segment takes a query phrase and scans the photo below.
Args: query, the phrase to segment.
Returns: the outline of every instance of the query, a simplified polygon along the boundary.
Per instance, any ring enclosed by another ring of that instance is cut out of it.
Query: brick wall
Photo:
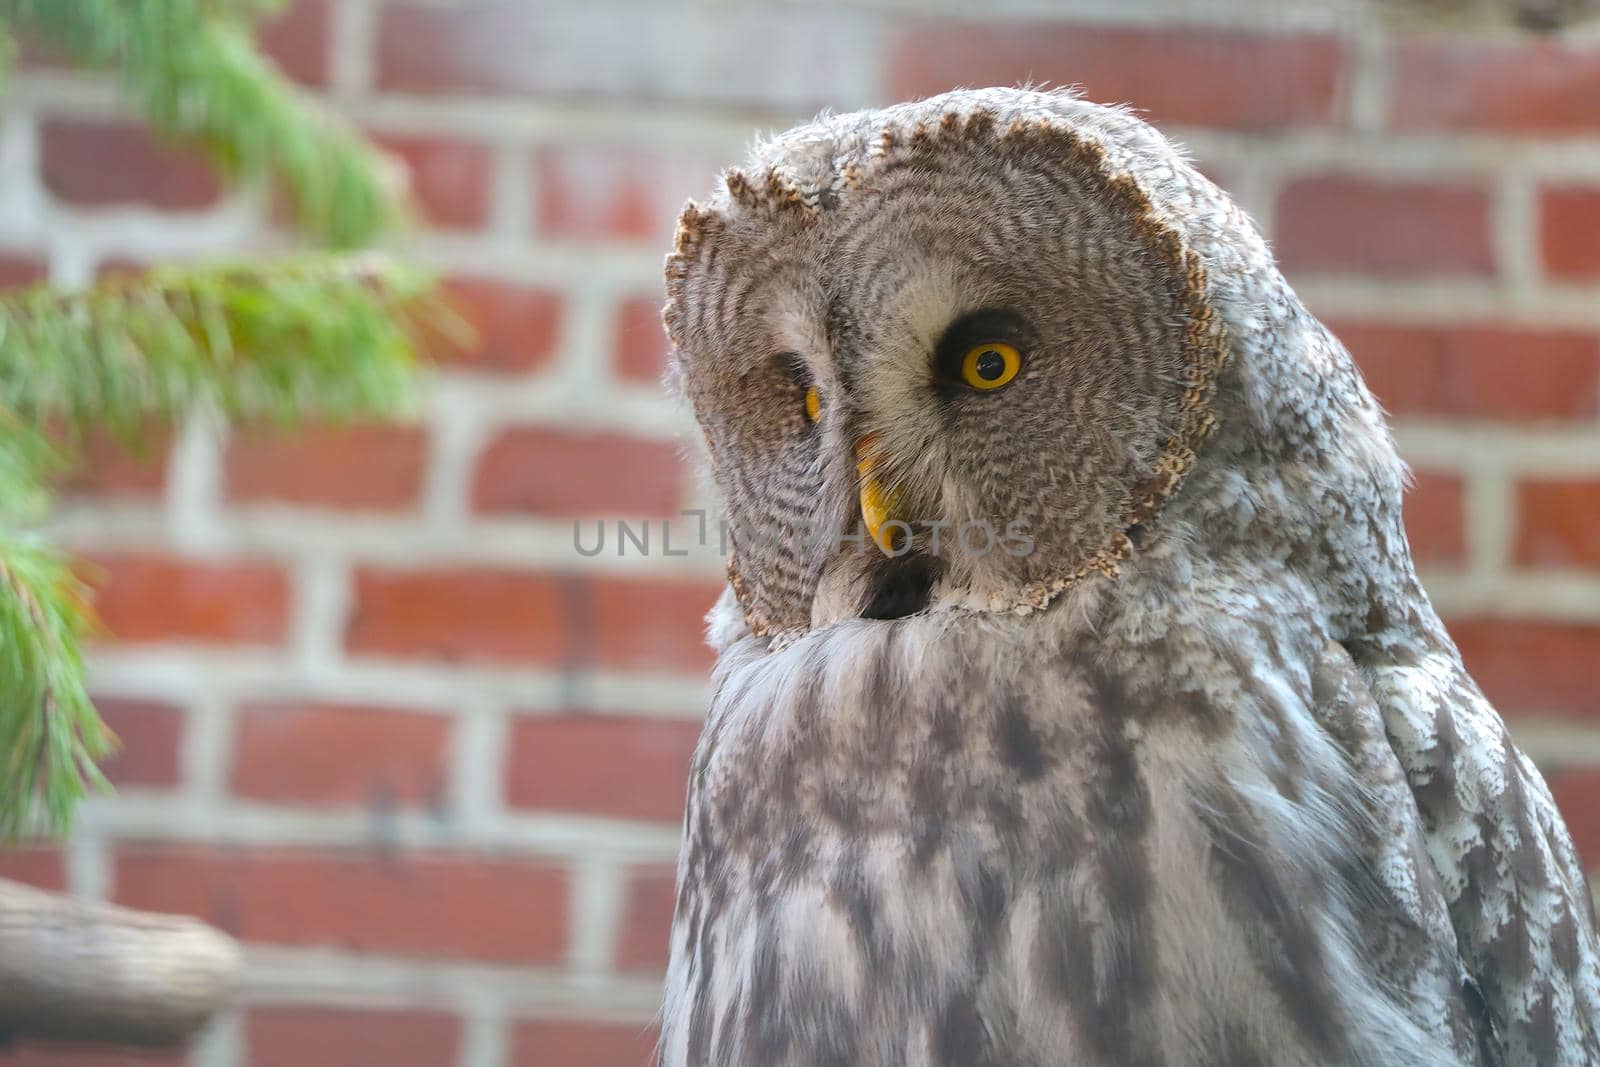
[[[106,899],[203,915],[246,940],[251,964],[240,1003],[189,1054],[196,1067],[382,1063],[389,1067],[614,1067],[641,1062],[650,1043],[685,768],[706,696],[698,620],[719,587],[714,553],[642,559],[573,551],[572,517],[664,517],[707,496],[677,457],[694,442],[686,414],[660,395],[659,267],[677,207],[741,152],[753,129],[965,83],[1086,82],[1093,97],[1141,104],[1246,205],[1273,239],[1299,292],[1345,337],[1390,411],[1418,479],[1407,513],[1427,581],[1476,674],[1547,771],[1590,863],[1600,869],[1600,225],[1600,47],[1563,39],[1396,34],[1339,7],[1259,1],[941,4],[935,16],[887,1],[819,6],[305,0],[268,32],[269,45],[292,75],[360,123],[407,162],[427,224],[403,249],[443,271],[481,338],[476,350],[430,381],[416,417],[400,425],[316,430],[300,437],[189,427],[144,459],[97,452],[60,519],[65,537],[101,567],[101,608],[115,636],[94,653],[94,687],[126,750],[110,769],[120,794],[90,805],[71,844],[0,857],[4,873]],[[84,283],[103,267],[166,257],[247,253],[282,243],[260,198],[225,193],[203,163],[147,139],[103,82],[44,67],[15,85],[0,138],[0,279]],[[0,1054],[0,1064],[169,1062],[25,1051]]]

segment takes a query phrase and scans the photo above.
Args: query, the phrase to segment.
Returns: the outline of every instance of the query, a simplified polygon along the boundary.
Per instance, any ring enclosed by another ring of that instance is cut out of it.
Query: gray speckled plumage
[[[1546,787],[1476,687],[1416,580],[1399,517],[1403,470],[1379,411],[1342,346],[1299,304],[1248,219],[1155,131],[1132,116],[1059,93],[983,89],[814,123],[762,144],[708,205],[687,210],[667,275],[678,375],[706,434],[714,472],[737,532],[728,591],[712,615],[716,692],[692,770],[659,1056],[661,1065],[1570,1065],[1600,1063],[1600,954],[1582,871]],[[924,610],[895,620],[860,618],[882,559],[799,537],[802,520],[848,527],[857,502],[852,442],[871,431],[884,440],[884,465],[917,515],[953,520],[1026,518],[1037,548],[1025,557],[949,545]],[[1022,375],[992,396],[936,389],[928,370],[933,343],[957,315],[999,305],[1027,317],[1031,350]],[[809,380],[823,394],[824,418],[809,426],[798,393]]]

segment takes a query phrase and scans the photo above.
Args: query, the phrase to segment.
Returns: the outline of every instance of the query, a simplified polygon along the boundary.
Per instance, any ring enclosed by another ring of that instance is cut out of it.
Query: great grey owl
[[[729,589],[711,615],[716,691],[692,768],[659,1052],[661,1065],[1572,1065],[1600,1063],[1600,955],[1585,878],[1547,788],[1469,676],[1416,578],[1400,518],[1404,472],[1379,409],[1342,345],[1299,303],[1248,218],[1159,133],[1129,114],[1063,94],[993,88],[813,122],[758,146],[705,205],[686,208],[667,271],[675,372],[702,428],[730,527]]]

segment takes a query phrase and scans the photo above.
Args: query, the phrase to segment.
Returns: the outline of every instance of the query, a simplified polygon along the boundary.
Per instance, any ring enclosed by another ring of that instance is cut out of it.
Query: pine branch
[[[455,325],[432,296],[428,278],[373,256],[329,257],[265,267],[161,268],[141,275],[111,276],[89,291],[64,295],[42,286],[0,298],[0,518],[11,528],[43,512],[45,477],[61,458],[37,428],[49,426],[75,433],[105,428],[130,443],[153,422],[172,420],[198,407],[211,407],[235,419],[285,422],[310,415],[333,418],[392,411],[411,397],[413,353],[420,333],[449,333]],[[61,831],[78,799],[103,782],[94,764],[112,745],[86,694],[79,644],[94,625],[83,587],[66,560],[32,538],[0,532],[0,749],[0,839],[30,828]]]
[[[0,411],[0,521],[15,525],[35,522],[45,514],[49,503],[48,480],[65,466],[65,459],[40,430],[19,421],[13,412]]]
[[[7,786],[0,794],[0,838],[13,839],[40,817],[49,829],[64,828],[75,805],[91,789],[105,786],[95,763],[112,749],[113,741],[87,696],[79,644],[92,625],[84,588],[63,557],[32,539],[0,534],[0,675],[6,683],[0,690],[0,778]]]
[[[414,348],[418,333],[444,321],[427,277],[373,256],[323,257],[278,265],[156,269],[143,275],[111,276],[84,293],[61,294],[42,286],[0,298],[0,406],[27,424],[106,429],[130,442],[152,420],[170,420],[199,405],[211,405],[233,419],[285,422],[310,415],[334,419],[395,409],[409,399]]]
[[[103,781],[94,763],[113,743],[86,695],[80,645],[94,625],[83,587],[68,561],[31,536],[17,533],[44,514],[50,473],[64,462],[46,434],[65,430],[67,449],[86,430],[107,430],[131,445],[152,425],[207,407],[237,420],[284,422],[390,412],[408,401],[419,332],[457,332],[425,276],[375,258],[322,257],[266,266],[176,267],[106,279],[84,292],[62,294],[43,286],[0,294],[0,679],[0,839],[29,830],[62,831],[77,801]],[[351,130],[298,94],[255,50],[249,35],[250,21],[281,6],[276,0],[0,0],[0,76],[4,75],[11,27],[42,37],[82,63],[116,69],[158,131],[199,141],[231,177],[281,187],[303,226],[334,246],[360,245],[397,219],[399,184],[385,158]]]
[[[276,183],[285,191],[300,226],[335,247],[359,247],[397,220],[403,181],[394,165],[345,124],[298,93],[254,48],[247,21],[279,5],[259,0],[0,0],[0,16],[39,32],[81,62],[96,66],[116,66],[156,130],[197,140],[229,175],[246,180]]]

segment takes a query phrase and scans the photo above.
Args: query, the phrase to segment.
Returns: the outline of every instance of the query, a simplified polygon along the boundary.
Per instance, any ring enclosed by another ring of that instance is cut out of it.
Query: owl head
[[[781,642],[849,617],[889,618],[934,611],[1029,613],[1076,585],[1111,577],[1154,536],[1217,422],[1215,397],[1237,340],[1218,301],[1240,316],[1254,315],[1235,294],[1240,257],[1268,259],[1247,220],[1159,134],[1129,114],[1057,93],[999,89],[959,92],[877,112],[825,118],[758,146],[746,168],[726,171],[712,200],[685,208],[667,272],[675,373],[704,433],[729,525],[730,586],[749,631]],[[1241,251],[1209,236],[1242,227],[1256,243]]]

